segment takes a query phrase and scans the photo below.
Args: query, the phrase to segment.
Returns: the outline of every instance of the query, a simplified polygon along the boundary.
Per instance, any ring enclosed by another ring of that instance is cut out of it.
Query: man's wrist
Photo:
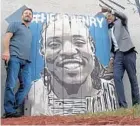
[[[111,57],[110,60],[114,60],[114,57]]]
[[[4,52],[5,53],[9,53],[9,49],[5,49]]]

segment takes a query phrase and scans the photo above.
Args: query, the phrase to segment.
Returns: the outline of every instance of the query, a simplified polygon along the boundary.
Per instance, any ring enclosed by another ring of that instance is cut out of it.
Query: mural
[[[40,73],[34,73],[40,75],[38,79],[34,79],[32,83],[32,87],[29,93],[28,98],[25,102],[25,115],[68,115],[84,113],[91,112],[96,112],[116,109],[117,105],[115,92],[114,81],[113,83],[112,73],[106,73],[106,68],[108,64],[109,60],[109,44],[108,31],[107,23],[103,15],[100,13],[95,16],[70,15],[64,14],[40,13],[35,13],[34,16],[34,20],[31,25],[32,32],[39,31],[38,35],[34,36],[34,40],[38,36],[39,39],[38,43],[40,44],[38,49],[36,50],[38,54],[35,60],[36,64],[36,71],[38,71],[38,65],[42,64],[42,69],[40,69]],[[35,25],[42,26],[36,29]],[[38,60],[39,57],[42,57],[42,60]],[[38,21],[36,17],[44,17],[38,19]]]
[[[113,110],[117,108],[117,102],[112,72],[108,73],[108,66],[110,55],[110,49],[108,33],[108,28],[107,23],[104,16],[100,13],[93,15],[74,15],[54,13],[38,12],[34,12],[33,20],[30,26],[33,35],[32,48],[32,86],[27,98],[25,100],[25,106],[24,110],[26,115],[69,115],[86,113],[91,112],[99,112],[104,111]],[[116,7],[120,8],[122,11],[127,8],[121,4],[116,0],[99,0],[101,6],[106,6],[115,10]],[[21,15],[22,11],[27,7],[23,6],[5,20],[9,23],[15,21],[21,21]],[[140,0],[126,0],[127,5],[130,5],[134,12],[140,14]]]
[[[113,73],[108,73],[107,71],[110,55],[110,49],[108,33],[108,28],[106,20],[103,14],[99,13],[95,15],[73,15],[54,13],[34,12],[34,17],[32,22],[30,26],[33,36],[32,47],[32,86],[30,91],[25,101],[25,110],[24,108],[25,115],[69,115],[86,113],[91,112],[99,112],[104,111],[113,110],[117,108],[117,103],[114,83],[113,78]],[[22,11],[26,6],[24,6],[18,10],[7,18],[8,23],[15,21],[20,21],[20,15]]]

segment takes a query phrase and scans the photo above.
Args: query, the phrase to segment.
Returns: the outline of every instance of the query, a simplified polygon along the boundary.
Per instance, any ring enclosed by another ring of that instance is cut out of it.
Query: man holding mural
[[[27,100],[26,105],[29,103],[27,111],[31,111],[30,115],[67,115],[84,113],[89,112],[95,112],[99,111],[112,110],[116,108],[116,99],[114,89],[113,80],[106,80],[103,78],[104,70],[103,66],[99,62],[95,54],[95,44],[92,37],[90,36],[88,27],[84,22],[73,19],[67,15],[62,15],[59,19],[54,18],[55,20],[44,25],[42,32],[42,44],[41,53],[44,58],[45,62],[44,73],[42,74],[42,78],[34,82],[28,96],[28,102]]]
[[[124,72],[126,69],[131,85],[132,99],[132,103],[133,105],[138,104],[140,103],[140,99],[139,90],[136,73],[136,53],[135,48],[132,42],[129,31],[128,30],[128,19],[126,15],[120,12],[112,10],[108,8],[104,7],[102,7],[102,12],[107,12],[106,18],[107,18],[110,33],[111,51],[111,57],[110,64],[114,63],[113,64],[114,78],[117,94],[118,96],[118,100],[120,107],[124,107],[125,108],[128,106],[125,97],[123,83],[122,79],[123,79]]]
[[[31,46],[32,36],[31,32],[29,28],[29,24],[31,21],[33,17],[33,14],[32,9],[27,8],[23,11],[22,16],[22,22],[14,22],[10,24],[6,32],[4,39],[4,51],[2,55],[2,58],[5,62],[6,67],[7,66],[6,71],[7,69],[7,75],[5,89],[4,103],[5,115],[6,118],[15,117],[20,117],[21,115],[21,113],[17,112],[16,109],[18,109],[23,103],[25,97],[29,91],[31,86],[31,65],[30,67],[31,61]],[[17,80],[19,76],[20,82],[20,86],[16,94],[14,94],[14,90],[17,85]]]

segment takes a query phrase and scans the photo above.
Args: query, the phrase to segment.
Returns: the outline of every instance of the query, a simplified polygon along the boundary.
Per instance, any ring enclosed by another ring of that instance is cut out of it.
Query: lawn
[[[125,125],[123,124],[132,125],[140,125],[140,105],[139,105],[126,109],[122,109],[122,108],[115,111],[102,112],[94,113],[95,114],[91,113],[83,114],[71,116],[25,116],[18,118],[13,118],[1,119],[2,125],[115,125]]]

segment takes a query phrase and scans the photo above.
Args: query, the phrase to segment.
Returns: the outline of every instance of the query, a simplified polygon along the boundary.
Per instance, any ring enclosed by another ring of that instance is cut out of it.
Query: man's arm
[[[114,54],[111,50],[110,55],[110,57],[109,66],[112,67],[114,62]]]
[[[110,55],[110,59],[114,59],[114,54],[111,50]]]
[[[126,15],[124,13],[114,10],[111,9],[106,7],[102,7],[102,12],[105,13],[103,12],[108,12],[114,15],[119,18],[122,22],[123,25],[127,25],[128,21],[128,19]]]
[[[7,63],[9,61],[10,57],[10,53],[9,48],[10,40],[13,35],[13,33],[7,32],[4,37],[3,43],[4,49],[4,51],[2,55],[2,59],[6,61]]]
[[[112,11],[113,14],[120,19],[121,19],[122,23],[122,24],[126,26],[128,22],[128,20],[127,16],[123,13],[118,11],[113,11],[115,12]]]
[[[2,55],[2,59],[6,61],[7,64],[10,58],[10,51],[9,47],[10,43],[10,39],[12,38],[14,33],[17,33],[15,32],[19,29],[18,28],[15,22],[11,22],[13,23],[10,23],[7,29],[6,33],[4,37],[3,43],[4,47],[4,51]]]

